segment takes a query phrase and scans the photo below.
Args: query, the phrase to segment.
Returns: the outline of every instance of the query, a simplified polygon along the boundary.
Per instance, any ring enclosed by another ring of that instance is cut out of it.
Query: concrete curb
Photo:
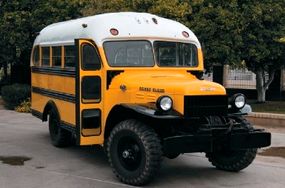
[[[281,114],[269,113],[258,113],[252,112],[254,113],[251,113],[247,116],[250,117],[262,118],[281,119],[285,119],[285,114]]]
[[[273,127],[285,127],[285,114],[281,114],[267,113],[249,113],[251,114],[247,115],[247,118],[252,124],[257,125]]]

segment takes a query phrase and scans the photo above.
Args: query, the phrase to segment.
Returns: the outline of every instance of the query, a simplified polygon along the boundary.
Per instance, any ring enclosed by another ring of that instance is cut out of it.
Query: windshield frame
[[[102,47],[104,51],[105,56],[107,65],[111,68],[147,68],[156,67],[164,69],[168,68],[171,69],[194,69],[194,70],[200,67],[200,63],[199,52],[198,44],[194,41],[178,40],[173,39],[173,40],[164,38],[160,40],[155,39],[157,38],[149,39],[140,38],[132,39],[128,39],[123,38],[119,39],[105,40],[102,45]],[[105,48],[105,43],[112,42],[128,42],[130,41],[137,42],[142,41],[150,43],[152,52],[152,55],[154,63],[152,66],[114,66],[109,64],[109,62],[106,49]],[[171,42],[175,43],[192,44],[196,49],[196,53],[197,65],[195,66],[160,66],[157,60],[156,53],[155,54],[154,43],[157,42]]]

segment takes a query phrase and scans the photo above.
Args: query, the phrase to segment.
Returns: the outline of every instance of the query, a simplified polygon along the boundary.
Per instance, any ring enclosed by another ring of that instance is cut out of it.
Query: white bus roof
[[[123,12],[119,13],[108,13],[62,22],[50,25],[44,28],[36,38],[34,45],[63,45],[74,44],[74,39],[84,38],[85,39],[92,39],[98,46],[102,46],[104,41],[113,40],[128,40],[139,39],[170,40],[190,42],[196,44],[198,48],[200,48],[200,44],[197,38],[192,31],[182,24],[178,22],[160,17],[152,14],[146,13]],[[117,29],[120,33],[116,36],[113,36],[109,30],[113,28]],[[188,39],[181,33],[185,30],[189,35]]]

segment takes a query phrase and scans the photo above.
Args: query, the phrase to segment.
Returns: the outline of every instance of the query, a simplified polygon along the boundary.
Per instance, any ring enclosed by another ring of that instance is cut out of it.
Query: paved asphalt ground
[[[117,180],[108,164],[106,156],[100,147],[81,147],[73,146],[68,148],[60,149],[53,147],[50,143],[47,124],[43,123],[29,114],[23,114],[2,109],[0,112],[0,188],[52,188],[56,187],[61,188],[86,188],[93,187],[97,188],[130,187],[130,186],[122,184]],[[248,187],[255,188],[268,187],[272,188],[277,187],[285,187],[285,159],[276,157],[265,157],[259,155],[252,165],[243,171],[238,173],[234,173],[219,171],[212,167],[203,154],[185,154],[173,160],[164,159],[160,172],[152,183],[146,187],[167,187],[171,188],[188,187]],[[277,133],[273,135],[273,146],[285,146],[285,134]],[[24,162],[24,166],[10,165],[22,159],[20,157],[32,158]]]

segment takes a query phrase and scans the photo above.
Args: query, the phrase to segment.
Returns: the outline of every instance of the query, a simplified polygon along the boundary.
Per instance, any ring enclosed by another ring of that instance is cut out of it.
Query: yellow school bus
[[[200,42],[191,30],[178,22],[147,13],[138,13],[126,12],[103,14],[49,25],[41,31],[35,40],[31,57],[32,87],[32,114],[42,120],[49,122],[49,130],[52,144],[57,147],[69,146],[75,140],[78,145],[102,145],[107,153],[111,167],[116,175],[122,182],[133,185],[142,185],[148,183],[154,176],[159,168],[163,157],[174,158],[183,153],[198,152],[205,152],[210,162],[219,169],[230,171],[238,171],[247,167],[254,159],[258,148],[270,145],[270,133],[256,129],[244,119],[241,110],[247,103],[243,94],[228,96],[224,87],[216,83],[203,80],[203,57]]]

